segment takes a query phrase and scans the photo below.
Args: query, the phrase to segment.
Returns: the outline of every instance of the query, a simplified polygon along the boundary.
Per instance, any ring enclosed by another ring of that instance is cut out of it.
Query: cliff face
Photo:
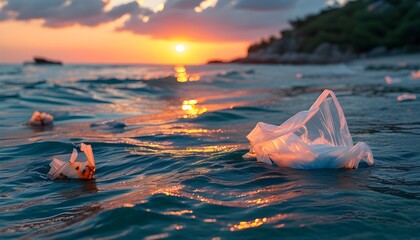
[[[281,63],[300,64],[313,63],[320,64],[346,61],[356,58],[371,57],[420,51],[420,0],[359,0],[351,1],[343,7],[326,9],[319,14],[289,22],[293,28],[281,32],[281,38],[271,37],[267,40],[264,39],[260,42],[249,46],[247,57],[232,61],[240,63]]]
[[[243,63],[274,63],[297,64],[322,64],[340,62],[347,61],[352,59],[356,57],[356,56],[353,52],[348,50],[344,52],[340,50],[339,46],[328,43],[323,43],[316,48],[314,52],[300,52],[294,48],[295,44],[295,39],[289,39],[286,41],[277,41],[266,48],[253,52],[249,53],[247,57],[235,60],[232,62]],[[278,49],[283,47],[287,47],[290,43],[290,46],[287,51],[279,53]]]

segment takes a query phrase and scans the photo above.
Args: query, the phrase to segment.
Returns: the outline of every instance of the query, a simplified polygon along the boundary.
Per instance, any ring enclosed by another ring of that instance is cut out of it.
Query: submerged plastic
[[[84,144],[82,143],[80,149],[86,154],[87,161],[83,162],[77,162],[75,161],[78,155],[77,150],[73,148],[73,151],[69,161],[65,162],[55,158],[53,160],[50,164],[51,168],[48,174],[49,177],[53,179],[71,178],[78,179],[92,179],[96,169],[95,164],[94,157],[91,145]]]
[[[373,165],[374,161],[372,153],[368,145],[361,141],[354,146],[343,111],[334,93],[329,90],[324,90],[309,110],[300,112],[296,114],[279,126],[259,122],[256,126],[247,136],[252,148],[243,158],[255,158],[259,161],[269,164],[275,162],[278,166],[302,169],[325,168],[358,168],[359,162],[364,161],[369,165]]]

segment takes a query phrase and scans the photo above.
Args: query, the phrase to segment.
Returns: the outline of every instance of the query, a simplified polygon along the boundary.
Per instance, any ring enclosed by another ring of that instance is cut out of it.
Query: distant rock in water
[[[33,60],[33,62],[24,62],[24,65],[30,65],[28,64],[39,65],[63,65],[63,63],[61,61],[53,60],[42,57],[34,57]]]
[[[209,64],[219,64],[226,63],[224,61],[220,60],[216,60],[218,59],[214,60],[210,60],[206,63]]]

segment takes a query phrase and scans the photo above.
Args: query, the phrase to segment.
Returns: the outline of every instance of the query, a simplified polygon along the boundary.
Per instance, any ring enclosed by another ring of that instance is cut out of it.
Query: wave
[[[248,238],[271,238],[273,233],[285,238],[296,237],[331,236],[335,238],[355,237],[354,228],[358,228],[357,236],[377,238],[383,235],[392,237],[404,232],[405,236],[415,236],[418,211],[419,160],[418,145],[420,136],[419,101],[397,103],[396,96],[401,92],[420,93],[420,85],[385,85],[383,73],[361,70],[354,75],[344,77],[295,80],[296,69],[302,72],[322,75],[335,66],[251,66],[222,65],[215,67],[195,66],[192,72],[205,72],[197,82],[178,82],[171,74],[150,79],[141,74],[150,70],[138,65],[139,70],[96,66],[81,67],[45,68],[36,69],[27,74],[0,79],[0,131],[0,200],[1,221],[0,232],[2,238],[82,238],[172,238],[177,239],[206,237],[227,239]],[[241,158],[250,149],[246,137],[258,121],[280,123],[297,112],[308,108],[326,86],[335,91],[342,104],[354,141],[367,141],[374,153],[376,166],[354,170],[333,169],[304,171],[273,166]],[[91,144],[97,165],[95,179],[91,181],[53,181],[48,178],[49,164],[54,157],[68,159],[72,150],[82,142]],[[54,128],[35,130],[24,124],[36,108],[54,115]],[[174,69],[155,67],[156,77]]]
[[[12,67],[4,66],[0,66],[0,76],[11,76],[18,75],[22,73],[22,68],[20,67]]]
[[[127,79],[109,78],[97,78],[99,79],[94,79],[86,80],[84,79],[76,81],[79,83],[83,83],[100,84],[107,84],[111,85],[116,84],[124,84],[137,83],[144,80],[131,79]]]

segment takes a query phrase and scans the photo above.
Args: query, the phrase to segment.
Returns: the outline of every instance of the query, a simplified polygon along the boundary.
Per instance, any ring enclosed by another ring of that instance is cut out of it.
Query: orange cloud
[[[278,32],[280,29],[288,26],[288,19],[304,14],[305,5],[319,6],[316,9],[325,4],[325,0],[299,0],[295,1],[283,0],[239,0],[235,1],[225,0],[167,0],[165,4],[161,4],[153,10],[140,5],[135,0],[118,5],[112,4],[108,1],[100,0],[11,0],[7,1],[3,0],[3,7],[0,11],[0,20],[12,19],[23,21],[42,19],[45,27],[59,28],[76,25],[93,27],[110,22],[114,22],[124,16],[129,18],[116,29],[122,31],[128,31],[136,34],[149,36],[156,39],[187,39],[193,41],[253,41],[257,38]],[[306,12],[315,10],[307,8]],[[306,5],[299,4],[304,1]]]
[[[294,4],[284,0],[235,0],[168,0],[163,4],[154,6],[150,5],[152,9],[146,7],[133,0],[115,1],[89,0],[0,0],[0,32],[4,33],[0,39],[0,62],[21,62],[36,54],[62,60],[66,63],[145,63],[168,64],[203,64],[209,59],[230,59],[245,55],[249,42],[277,32],[288,25],[287,20],[322,8],[327,0],[296,0]],[[188,50],[181,55],[174,50],[177,44],[184,44]]]

